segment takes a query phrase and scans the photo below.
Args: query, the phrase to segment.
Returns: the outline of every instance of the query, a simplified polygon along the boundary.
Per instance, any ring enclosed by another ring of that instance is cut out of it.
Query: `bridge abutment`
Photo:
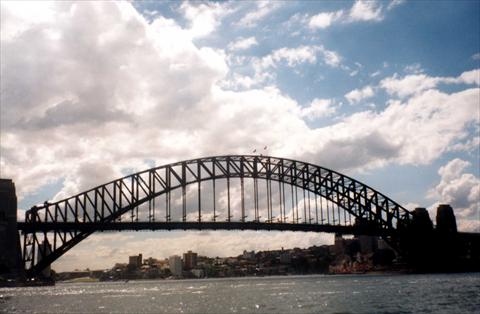
[[[480,254],[479,250],[480,238],[480,234],[458,232],[454,212],[451,206],[446,204],[442,204],[438,206],[436,216],[436,225],[434,226],[426,208],[417,208],[412,212],[413,216],[412,221],[406,226],[402,226],[400,237],[400,244],[402,249],[402,253],[413,270],[421,272],[447,272],[480,271]]]
[[[0,179],[0,263],[0,281],[10,279],[24,279],[24,269],[22,264],[20,240],[17,225],[17,200],[14,182],[10,179]]]

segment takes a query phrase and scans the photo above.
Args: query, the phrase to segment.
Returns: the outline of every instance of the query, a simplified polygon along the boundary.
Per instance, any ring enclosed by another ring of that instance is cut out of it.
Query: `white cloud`
[[[439,78],[431,77],[424,74],[408,75],[403,78],[399,78],[396,74],[392,77],[386,78],[380,82],[380,86],[386,90],[390,94],[395,94],[401,97],[405,97],[415,93],[419,92],[436,87],[440,80]]]
[[[371,86],[367,86],[361,89],[355,89],[346,94],[345,93],[345,98],[348,100],[350,104],[358,103],[362,100],[367,99],[373,96],[374,95],[374,91],[372,87]]]
[[[401,78],[396,74],[391,77],[385,78],[380,82],[380,86],[386,90],[389,94],[398,96],[403,98],[423,91],[437,87],[440,83],[449,84],[459,84],[480,85],[480,69],[474,69],[476,70],[466,71],[456,78],[452,77],[432,77],[425,74],[416,74],[408,75],[402,78]]]
[[[256,87],[272,83],[276,77],[276,72],[271,70],[283,65],[292,68],[305,64],[316,64],[320,61],[331,67],[342,67],[342,58],[337,52],[326,49],[322,46],[312,45],[311,46],[303,45],[294,48],[284,47],[274,50],[270,53],[262,57],[240,57],[232,55],[228,57],[228,64],[232,66],[233,71],[231,71],[226,79],[221,82],[221,86],[235,90]],[[233,67],[239,67],[243,70],[250,67],[251,73],[247,74],[240,74],[235,72]]]
[[[363,111],[346,117],[339,123],[324,128],[313,130],[317,137],[331,139],[318,145],[316,149],[312,151],[310,158],[335,169],[371,167],[378,167],[389,163],[425,165],[430,163],[449,149],[451,145],[467,136],[466,128],[471,125],[479,123],[480,115],[478,104],[480,96],[477,89],[473,88],[456,93],[448,94],[435,90],[430,90],[416,95],[403,103],[399,101],[391,101],[383,111],[379,112]]]
[[[480,231],[478,222],[480,222],[480,178],[471,173],[466,173],[466,168],[470,166],[470,163],[459,158],[455,158],[439,169],[440,181],[434,188],[429,191],[429,197],[438,201],[431,207],[435,210],[437,203],[443,203],[450,204],[454,209],[459,229],[465,231]],[[478,223],[475,226],[474,222]]]
[[[315,63],[317,60],[316,56],[317,52],[317,48],[312,46],[303,46],[295,48],[281,48],[274,51],[269,55],[262,58],[262,64],[264,68],[275,66],[279,62],[285,60],[288,66],[293,67],[299,64],[304,63]]]
[[[464,72],[457,78],[456,83],[472,84],[479,85],[480,85],[480,69],[477,69],[465,72]]]
[[[183,13],[185,17],[190,23],[190,27],[187,32],[193,37],[203,37],[213,32],[221,23],[221,19],[234,11],[229,7],[228,3],[202,3],[198,4],[190,2],[183,2],[180,7],[180,9]]]
[[[424,72],[424,71],[419,63],[413,63],[415,64],[408,65],[404,67],[404,72],[408,73],[409,74],[419,74]]]
[[[275,67],[280,62],[285,61],[289,67],[293,67],[303,63],[308,63],[313,64],[317,62],[317,55],[320,54],[325,64],[333,67],[340,66],[341,58],[336,52],[325,49],[323,46],[300,46],[295,48],[289,48],[285,47],[275,50],[270,54],[264,57],[259,61],[257,66],[263,69],[270,67]]]
[[[476,53],[470,57],[474,60],[480,60],[480,53]]]
[[[244,88],[249,89],[260,84],[266,80],[267,80],[267,77],[261,76],[259,75],[254,77],[241,75],[237,73],[233,73],[231,79],[225,80],[223,81],[221,86],[227,89],[233,90],[244,89]]]
[[[40,24],[46,22],[51,22],[54,17],[53,6],[53,1],[12,1],[8,5],[15,8],[14,10],[5,10],[2,14],[2,18],[0,22],[1,28],[2,39],[7,40],[28,29],[29,25],[21,22],[27,20],[28,20],[31,25]]]
[[[351,72],[348,74],[352,77],[357,75],[359,71],[360,70],[355,70]]]
[[[243,38],[244,37],[237,38],[235,42],[231,42],[228,46],[228,49],[231,50],[245,50],[253,46],[258,45],[258,43],[255,37],[251,36],[253,37]]]
[[[306,118],[309,120],[314,120],[318,118],[329,116],[333,115],[337,109],[334,106],[334,101],[330,99],[319,99],[315,98],[309,106],[301,109],[301,116]]]
[[[325,28],[329,27],[332,23],[340,19],[343,15],[343,10],[339,10],[341,11],[331,12],[322,12],[318,14],[311,17],[308,23],[309,27],[313,29],[318,28]]]
[[[480,147],[480,136],[476,136],[474,137],[469,139],[464,142],[460,142],[450,146],[449,151],[455,152],[457,151],[461,151],[472,152],[476,150]]]
[[[349,19],[352,21],[379,21],[383,19],[382,11],[382,7],[380,2],[373,1],[369,1],[357,0],[352,7],[349,13]]]
[[[387,7],[387,10],[390,10],[406,2],[406,0],[391,0]]]
[[[282,3],[278,1],[256,1],[255,3],[256,5],[254,9],[249,12],[243,17],[238,21],[237,25],[245,27],[253,27],[257,25],[260,21],[268,15],[282,6]]]
[[[219,86],[228,71],[223,52],[207,48],[197,48],[183,29],[171,20],[159,16],[150,25],[130,6],[119,6],[115,3],[104,3],[105,10],[94,10],[90,5],[82,5],[80,10],[71,10],[66,16],[59,15],[52,24],[31,25],[31,31],[2,42],[2,70],[2,90],[9,91],[2,94],[2,117],[8,117],[2,125],[2,172],[14,177],[18,184],[20,197],[60,178],[65,178],[65,194],[88,188],[93,182],[83,179],[85,166],[102,165],[104,172],[96,177],[98,183],[113,179],[126,168],[145,169],[145,159],[154,159],[156,164],[197,156],[229,152],[249,152],[252,146],[269,145],[272,154],[306,159],[341,170],[382,165],[390,162],[411,163],[427,163],[436,158],[458,139],[462,138],[467,122],[474,120],[478,93],[472,89],[449,95],[434,90],[417,94],[405,103],[393,102],[381,113],[363,112],[345,118],[338,123],[322,129],[310,129],[298,114],[302,107],[275,88],[268,87],[240,92],[222,90]],[[281,48],[260,60],[262,72],[282,61],[289,66],[316,62],[319,57],[335,66],[339,57],[321,46],[302,46],[295,48]],[[68,29],[76,40],[54,40],[41,31],[44,27],[52,28],[62,34]],[[105,12],[116,13],[111,22],[117,29],[109,27],[104,23],[84,23],[86,16],[97,16],[101,21]],[[312,115],[329,112],[330,107],[315,102],[310,106]],[[329,158],[328,151],[338,151],[343,158]],[[21,55],[16,49],[28,46]],[[301,147],[294,144],[300,141],[306,144]],[[45,56],[40,64],[37,55]],[[328,139],[318,146],[319,139]],[[91,60],[104,60],[98,64]],[[100,45],[97,37],[103,38]]]
[[[336,23],[341,23],[345,24],[357,22],[378,22],[384,19],[386,11],[388,11],[403,3],[403,0],[393,0],[385,7],[384,2],[380,1],[370,0],[366,1],[362,0],[356,0],[352,6],[348,11],[341,10],[330,12],[321,12],[304,20],[308,22],[308,27],[311,29],[324,29]]]
[[[339,66],[341,62],[341,58],[339,54],[336,52],[330,50],[322,49],[321,51],[323,52],[324,58],[324,62],[328,65],[334,67],[335,67]]]

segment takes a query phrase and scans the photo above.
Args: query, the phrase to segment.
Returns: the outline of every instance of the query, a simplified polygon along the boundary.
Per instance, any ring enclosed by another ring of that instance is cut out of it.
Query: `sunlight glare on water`
[[[298,276],[278,277],[215,279],[172,281],[143,281],[87,283],[59,283],[53,287],[0,288],[0,312],[5,313],[477,313],[480,308],[480,273],[470,274],[404,275]]]

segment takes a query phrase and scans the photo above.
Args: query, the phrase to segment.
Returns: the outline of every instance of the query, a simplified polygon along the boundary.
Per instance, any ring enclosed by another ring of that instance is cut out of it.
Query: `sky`
[[[480,1],[302,1],[130,2],[84,1],[34,2],[1,0],[0,177],[13,179],[16,186],[20,221],[31,206],[49,200],[58,200],[131,173],[172,162],[199,157],[230,154],[251,154],[255,148],[264,154],[306,161],[342,172],[382,192],[407,208],[426,207],[434,221],[437,204],[448,203],[454,208],[460,231],[480,231]],[[191,250],[210,256],[232,256],[251,249],[257,250],[329,244],[333,237],[327,234],[277,232],[123,232],[91,235],[52,265],[57,270],[110,267],[116,262],[127,262],[127,255],[139,254],[161,258]]]

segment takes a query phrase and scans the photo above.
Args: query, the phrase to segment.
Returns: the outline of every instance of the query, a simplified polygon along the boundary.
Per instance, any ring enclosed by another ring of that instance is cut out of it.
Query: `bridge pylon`
[[[24,278],[24,270],[21,253],[20,240],[17,225],[17,200],[14,182],[10,179],[0,179],[0,263],[0,280],[13,279],[20,280]]]

